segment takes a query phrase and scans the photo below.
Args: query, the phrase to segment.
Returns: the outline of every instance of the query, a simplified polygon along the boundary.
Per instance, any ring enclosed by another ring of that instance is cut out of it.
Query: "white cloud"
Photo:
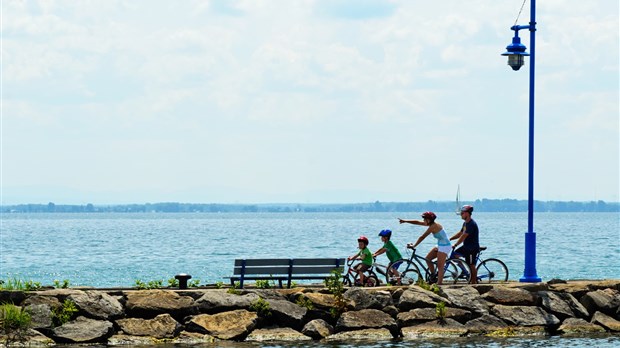
[[[527,87],[529,60],[520,72],[511,72],[501,54],[513,35],[511,29],[520,5],[488,0],[464,2],[360,1],[119,1],[79,1],[3,2],[3,186],[47,185],[73,187],[82,190],[146,190],[172,193],[226,186],[232,192],[255,192],[254,197],[280,197],[293,193],[351,190],[373,192],[379,201],[405,196],[450,199],[458,182],[477,197],[524,197],[527,130]],[[556,155],[557,149],[570,148],[576,157],[596,151],[589,164],[611,174],[597,178],[597,198],[618,200],[618,2],[557,1],[539,2],[537,41],[537,136],[541,138],[536,157],[555,164],[536,166],[541,182],[550,183],[561,174],[571,190],[551,184],[540,199],[592,199],[594,188],[574,183],[592,172]],[[433,170],[428,171],[423,153],[435,153]],[[59,169],[53,176],[40,171],[47,165]],[[530,17],[526,7],[518,22],[525,25]],[[465,157],[455,150],[465,146],[473,150]],[[529,45],[529,32],[521,31],[524,44]],[[35,164],[22,164],[25,157]]]

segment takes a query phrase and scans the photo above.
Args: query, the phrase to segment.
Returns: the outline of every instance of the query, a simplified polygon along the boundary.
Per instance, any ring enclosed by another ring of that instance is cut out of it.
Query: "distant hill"
[[[281,203],[275,204],[228,204],[206,203],[202,204],[171,202],[136,204],[102,205],[62,205],[51,202],[47,204],[31,204],[9,205],[0,206],[0,210],[4,213],[84,213],[127,212],[162,212],[181,213],[204,212],[389,212],[430,211],[445,212],[456,211],[455,201],[399,202],[384,202],[376,201],[369,203],[326,204]],[[534,208],[535,212],[620,212],[620,202],[593,201],[587,202],[563,201],[534,201]],[[505,199],[480,199],[473,201],[463,202],[463,204],[471,204],[475,206],[477,212],[526,212],[528,204],[527,200]]]

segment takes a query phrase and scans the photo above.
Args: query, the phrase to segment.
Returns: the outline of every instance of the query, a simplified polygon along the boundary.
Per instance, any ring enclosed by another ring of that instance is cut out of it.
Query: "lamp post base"
[[[536,269],[536,235],[534,231],[525,233],[525,267],[523,276],[519,280],[520,282],[524,282],[535,283],[543,281],[537,274]]]

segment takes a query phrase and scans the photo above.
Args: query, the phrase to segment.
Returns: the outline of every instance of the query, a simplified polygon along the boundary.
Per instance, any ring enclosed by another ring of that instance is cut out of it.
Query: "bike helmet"
[[[384,236],[389,238],[391,236],[392,232],[391,230],[387,229],[383,230],[381,230],[378,235],[382,237],[384,237]]]
[[[369,242],[368,238],[364,236],[360,236],[358,239],[358,242],[362,242],[366,244],[367,246],[369,243]]]
[[[469,212],[470,214],[474,211],[474,207],[470,205],[463,205],[460,210],[462,212]]]
[[[421,216],[423,217],[421,218],[427,219],[431,221],[434,221],[436,218],[437,217],[436,214],[430,211],[426,211],[428,212],[424,212]]]

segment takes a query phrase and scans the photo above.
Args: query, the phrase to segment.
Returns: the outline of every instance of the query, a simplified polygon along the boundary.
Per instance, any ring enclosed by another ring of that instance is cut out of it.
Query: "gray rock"
[[[486,334],[498,330],[500,330],[507,327],[507,324],[500,319],[490,314],[486,314],[478,318],[471,320],[464,324],[465,328],[467,329],[469,334],[476,335]]]
[[[107,343],[110,346],[148,346],[152,345],[157,344],[157,340],[152,337],[144,336],[136,336],[121,334],[116,334],[108,338]]]
[[[557,293],[549,291],[542,291],[537,293],[541,305],[544,309],[553,314],[561,320],[571,317],[577,317],[588,318],[589,315],[585,307],[579,303],[570,293]]]
[[[548,313],[543,308],[532,306],[514,306],[496,305],[491,310],[492,314],[498,317],[510,325],[529,327],[527,326],[539,326],[552,327],[559,326],[560,322],[558,318],[553,315]]]
[[[592,334],[605,332],[604,328],[596,324],[590,323],[583,319],[579,318],[571,318],[564,319],[558,330],[564,334],[569,335],[573,335]]]
[[[171,344],[186,345],[197,345],[207,343],[213,343],[219,340],[214,337],[207,334],[198,333],[194,332],[182,331],[179,335],[171,340],[170,341]]]
[[[383,312],[388,314],[389,315],[393,318],[396,318],[399,313],[399,310],[393,305],[389,305],[391,306],[387,306],[382,309]]]
[[[582,296],[580,299],[581,304],[585,307],[590,314],[594,314],[597,310],[611,316],[615,316],[620,306],[620,294],[617,290],[611,289],[603,289],[601,290],[591,291]]]
[[[9,347],[47,347],[55,345],[55,343],[52,339],[33,329],[28,329],[23,335],[23,336],[17,339],[11,335],[11,337],[7,337],[0,329],[0,347],[7,347],[7,341]]]
[[[245,309],[249,307],[251,303],[259,299],[259,296],[253,293],[249,293],[244,295],[239,295],[227,293],[226,290],[214,290],[207,292],[195,302],[201,313],[215,313],[239,309]]]
[[[108,321],[97,320],[79,316],[78,318],[53,329],[52,334],[57,342],[66,343],[105,343],[109,337],[113,334],[113,324]]]
[[[331,294],[327,294],[315,292],[311,292],[309,293],[305,293],[301,295],[304,300],[308,300],[312,303],[315,308],[319,309],[328,310],[335,305],[335,297]]]
[[[160,339],[176,337],[182,326],[168,314],[161,314],[152,319],[130,318],[117,320],[116,323],[124,333],[134,336],[149,336]]]
[[[392,294],[388,291],[375,291],[371,293],[371,294],[378,304],[378,308],[376,309],[381,309],[386,307],[388,306],[392,306],[394,303],[392,296]]]
[[[57,298],[48,296],[35,296],[24,301],[25,309],[31,314],[31,327],[35,329],[50,329],[53,325],[53,311],[61,306],[60,302]]]
[[[333,334],[334,330],[333,326],[328,323],[324,320],[320,319],[316,319],[307,323],[303,328],[301,332],[305,335],[317,340],[321,339]]]
[[[123,307],[118,300],[104,292],[98,291],[85,291],[71,294],[66,298],[74,302],[77,308],[88,317],[107,320],[119,318],[124,315],[124,311]]]
[[[591,323],[597,324],[602,326],[606,329],[610,331],[616,332],[620,332],[620,321],[616,320],[613,318],[601,312],[596,312],[593,316]]]
[[[384,328],[390,330],[395,337],[398,332],[398,326],[395,320],[387,314],[379,310],[373,309],[363,309],[365,310],[345,312],[341,315],[337,322],[336,327],[336,332],[369,329],[373,329]]]
[[[452,305],[451,301],[446,298],[440,296],[430,291],[425,290],[416,286],[415,286],[405,290],[399,299],[398,307],[400,311],[405,311],[416,308],[422,308],[426,307],[435,308],[436,304],[440,302],[444,302],[448,306]]]
[[[284,328],[278,328],[258,329],[253,331],[246,337],[245,341],[252,342],[281,341],[309,341],[313,339],[289,327]]]
[[[444,295],[452,302],[452,306],[469,310],[481,314],[487,314],[489,311],[489,306],[487,302],[483,300],[479,292],[472,286],[462,286],[464,287],[453,288],[443,287],[441,290]]]
[[[530,306],[534,306],[536,303],[536,298],[533,294],[528,291],[521,289],[509,288],[501,286],[494,288],[482,296],[483,299],[487,301],[503,305]]]
[[[376,309],[381,309],[382,307],[376,299],[367,291],[361,288],[357,287],[350,287],[343,295],[344,299],[349,302],[349,310]]]
[[[422,324],[413,326],[404,327],[401,329],[402,335],[404,340],[409,340],[423,338],[455,337],[465,336],[467,334],[467,330],[461,323],[449,318],[442,323],[436,321],[426,322]]]
[[[301,329],[303,325],[306,315],[308,311],[307,309],[289,301],[285,300],[268,300],[268,301],[273,318],[280,326],[287,326],[296,329]]]
[[[256,327],[258,321],[258,317],[256,313],[245,310],[235,310],[211,315],[209,314],[202,314],[192,317],[187,323],[188,330],[206,333],[220,339],[229,340],[236,340],[244,338]]]
[[[175,291],[155,290],[140,290],[136,291],[126,291],[127,300],[126,307],[127,313],[134,317],[152,318],[157,315],[167,313],[176,318],[180,319],[192,314],[197,313],[197,306],[192,297],[178,295]]]
[[[410,326],[430,321],[438,320],[437,314],[435,308],[419,308],[400,313],[397,316],[398,325],[402,327]],[[460,322],[465,322],[471,318],[471,312],[458,308],[454,308],[446,307],[446,314],[445,318],[450,318]]]
[[[369,341],[369,340],[377,342],[386,341],[391,341],[394,337],[390,330],[386,329],[364,329],[360,330],[350,331],[345,331],[334,334],[327,337],[324,341],[333,342],[342,342],[348,344],[352,341],[360,340],[363,341]]]

